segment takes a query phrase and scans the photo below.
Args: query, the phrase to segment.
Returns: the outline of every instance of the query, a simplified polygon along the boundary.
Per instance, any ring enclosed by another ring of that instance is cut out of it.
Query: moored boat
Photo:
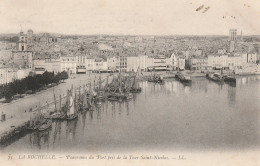
[[[224,79],[221,74],[217,73],[213,73],[215,74],[208,74],[208,77],[207,78],[213,81],[218,82],[223,82],[224,80]]]
[[[179,80],[180,82],[185,83],[191,83],[192,81],[190,77],[191,76],[187,76],[179,72],[177,72],[175,76],[175,78]]]
[[[179,77],[179,80],[183,83],[191,83],[192,80],[191,80],[190,76],[181,75],[183,76]]]
[[[51,119],[47,119],[39,126],[38,126],[37,130],[39,131],[43,131],[51,127],[52,125],[52,120]]]
[[[67,116],[67,120],[71,120],[77,118],[78,116],[77,109],[76,111],[76,106],[74,102],[74,100],[71,93],[67,93],[69,94],[68,97],[69,98],[68,101],[68,105]]]
[[[65,118],[66,116],[66,112],[56,112],[51,115],[51,119],[56,120],[61,120]]]
[[[225,76],[224,79],[225,82],[229,82],[236,83],[236,77],[234,76]]]

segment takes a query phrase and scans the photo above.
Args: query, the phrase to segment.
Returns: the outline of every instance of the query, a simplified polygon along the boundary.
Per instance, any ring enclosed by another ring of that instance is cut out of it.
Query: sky
[[[0,33],[19,33],[21,30],[26,31],[31,28],[35,33],[47,32],[65,34],[80,34],[87,35],[98,34],[121,35],[228,35],[229,29],[236,28],[239,33],[242,31],[244,35],[260,35],[260,0],[0,0]]]

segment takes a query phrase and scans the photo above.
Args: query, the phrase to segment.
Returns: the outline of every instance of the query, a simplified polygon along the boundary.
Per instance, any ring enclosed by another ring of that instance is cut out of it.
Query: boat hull
[[[67,115],[67,120],[72,120],[77,118],[78,116],[78,114],[76,113],[68,116]]]
[[[37,128],[37,131],[43,131],[51,127],[52,125],[52,121],[53,120],[49,119],[47,121],[42,124],[42,125]]]
[[[236,83],[236,78],[232,77],[228,77],[224,78],[225,83],[226,82],[229,82]]]

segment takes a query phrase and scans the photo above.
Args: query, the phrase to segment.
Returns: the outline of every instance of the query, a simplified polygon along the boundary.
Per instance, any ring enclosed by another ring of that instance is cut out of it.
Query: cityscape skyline
[[[78,35],[169,35],[226,35],[228,30],[232,28],[237,29],[239,33],[243,30],[243,35],[260,35],[260,23],[255,21],[260,15],[257,9],[260,3],[256,1],[232,1],[227,1],[223,0],[218,2],[201,0],[195,2],[190,0],[185,2],[173,1],[166,0],[162,2],[157,0],[137,2],[139,1],[124,1],[123,3],[117,0],[83,1],[80,0],[75,2],[70,0],[62,1],[58,0],[53,2],[48,0],[44,1],[36,1],[22,0],[18,2],[12,1],[8,1],[2,0],[0,9],[2,24],[6,26],[0,26],[0,33],[15,33],[20,30],[33,29],[38,33],[44,32],[65,34]]]

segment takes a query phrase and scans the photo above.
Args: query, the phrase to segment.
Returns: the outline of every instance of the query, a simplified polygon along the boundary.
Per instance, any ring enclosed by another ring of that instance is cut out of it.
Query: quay
[[[0,142],[1,144],[8,140],[12,139],[15,135],[24,131],[27,127],[29,123],[31,117],[38,109],[43,109],[43,111],[52,112],[54,111],[53,88],[50,88],[43,91],[25,97],[14,101],[10,103],[7,103],[0,105],[0,113],[5,115],[5,120],[0,122],[1,127],[0,130]],[[87,85],[91,83],[93,88],[93,83],[95,79],[99,79],[100,74],[92,74],[86,73],[88,74],[77,75],[71,79],[67,79],[65,83],[62,83],[54,87],[54,91],[57,95],[61,94],[62,98],[66,98],[66,91],[72,86],[75,88],[85,85]],[[109,76],[109,82],[113,78],[107,73],[102,73],[102,81],[105,81]]]

